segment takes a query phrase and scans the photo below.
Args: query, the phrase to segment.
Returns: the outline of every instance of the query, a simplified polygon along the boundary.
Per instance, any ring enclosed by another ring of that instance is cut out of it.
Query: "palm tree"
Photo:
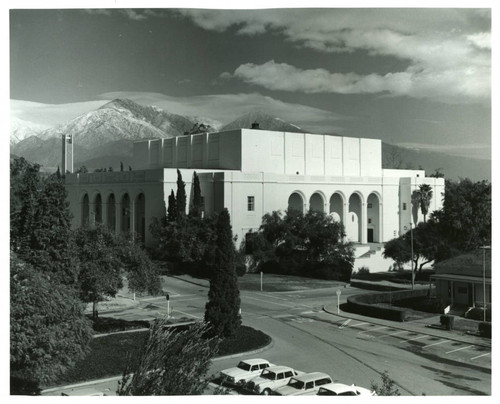
[[[418,197],[418,201],[421,211],[424,216],[424,224],[426,221],[426,216],[428,212],[430,204],[433,194],[432,187],[428,184],[421,184],[418,189],[417,192]]]

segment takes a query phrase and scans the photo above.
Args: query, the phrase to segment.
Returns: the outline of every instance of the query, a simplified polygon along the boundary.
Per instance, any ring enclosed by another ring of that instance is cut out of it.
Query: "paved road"
[[[243,323],[272,335],[273,345],[262,352],[237,358],[224,358],[215,360],[211,370],[214,374],[223,369],[234,366],[236,362],[245,357],[263,357],[276,364],[288,365],[303,371],[324,371],[339,381],[369,387],[372,381],[380,383],[380,373],[387,370],[403,395],[478,395],[491,394],[491,351],[489,341],[474,337],[460,336],[445,331],[428,329],[421,323],[396,323],[372,319],[341,312],[337,315],[337,287],[289,292],[241,292]],[[202,319],[207,296],[208,283],[198,280],[191,282],[175,278],[168,278],[167,286],[173,318]],[[167,313],[167,303],[164,297],[142,301],[133,307],[109,315],[130,319],[154,318]],[[341,289],[340,303],[345,302],[348,295],[367,292],[352,288]],[[117,381],[109,381],[93,388],[109,388],[109,393],[114,392],[113,384]]]

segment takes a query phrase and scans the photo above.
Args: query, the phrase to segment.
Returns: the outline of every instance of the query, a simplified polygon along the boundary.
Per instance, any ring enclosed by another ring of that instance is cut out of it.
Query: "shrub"
[[[447,330],[451,330],[453,329],[454,321],[454,316],[446,315],[441,315],[440,318],[440,322]]]
[[[491,328],[491,322],[480,322],[478,328],[479,333],[482,337],[491,338],[491,333],[492,335]]]
[[[384,371],[381,375],[381,379],[382,383],[380,386],[376,383],[372,381],[371,384],[371,389],[375,391],[378,396],[400,396],[399,390],[396,386],[395,382],[389,376],[388,372]]]
[[[358,269],[358,270],[353,273],[352,277],[354,278],[363,279],[368,277],[370,273],[369,267],[363,266],[359,268]]]
[[[474,320],[480,321],[484,321],[484,308],[480,307],[472,307],[465,313],[465,317]],[[491,311],[490,309],[486,309],[486,321],[491,321]]]

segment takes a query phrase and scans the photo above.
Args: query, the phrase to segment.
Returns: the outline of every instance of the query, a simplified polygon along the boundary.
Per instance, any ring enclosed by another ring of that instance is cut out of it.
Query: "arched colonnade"
[[[383,240],[382,231],[382,199],[380,194],[374,191],[369,193],[367,197],[361,191],[354,191],[349,196],[340,191],[327,195],[321,191],[316,191],[307,197],[302,191],[296,190],[289,195],[288,202],[288,210],[294,210],[303,213],[310,211],[323,212],[331,215],[335,220],[343,223],[346,231],[347,237],[350,241],[361,243],[376,242],[380,242]]]
[[[105,194],[98,192],[91,193],[87,192],[83,192],[80,200],[81,206],[81,226],[93,226],[98,223],[106,225],[117,234],[135,234],[139,241],[145,242],[145,233],[146,229],[145,218],[145,213],[146,199],[143,191],[135,192],[133,196],[128,192],[124,191],[119,193],[109,192]]]

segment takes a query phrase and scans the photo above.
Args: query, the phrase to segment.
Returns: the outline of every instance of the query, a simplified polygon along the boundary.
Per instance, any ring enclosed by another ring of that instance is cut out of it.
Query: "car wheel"
[[[269,395],[271,394],[271,390],[268,388],[267,388],[261,393],[264,395]]]

